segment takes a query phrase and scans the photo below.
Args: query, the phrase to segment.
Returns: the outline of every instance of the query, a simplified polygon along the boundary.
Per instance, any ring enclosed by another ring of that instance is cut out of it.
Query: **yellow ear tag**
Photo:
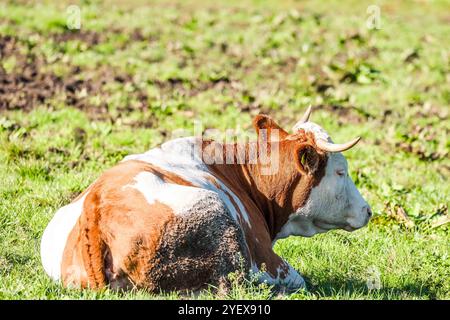
[[[301,161],[300,161],[303,166],[305,166],[306,162],[306,153],[303,153],[301,159]]]

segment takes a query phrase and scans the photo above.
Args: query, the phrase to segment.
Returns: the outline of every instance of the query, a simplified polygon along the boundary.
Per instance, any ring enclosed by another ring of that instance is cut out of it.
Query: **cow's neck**
[[[275,240],[277,234],[285,224],[293,213],[306,202],[314,182],[314,178],[309,176],[302,176],[296,168],[293,155],[288,152],[283,152],[283,146],[280,145],[278,164],[278,169],[270,174],[266,174],[267,167],[257,164],[249,163],[248,159],[245,161],[238,161],[237,156],[237,150],[235,154],[234,162],[230,163],[225,162],[221,164],[214,163],[209,165],[210,170],[219,178],[237,192],[237,196],[241,198],[246,198],[244,201],[250,200],[257,207],[259,212],[251,212],[248,214],[257,214],[261,215],[266,224],[267,230],[272,240]],[[225,148],[244,149],[248,151],[250,145],[248,144],[236,144],[224,146],[224,161],[225,159]]]

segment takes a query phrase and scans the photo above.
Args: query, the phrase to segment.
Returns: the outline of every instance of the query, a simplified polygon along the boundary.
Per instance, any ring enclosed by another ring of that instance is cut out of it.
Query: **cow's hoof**
[[[307,286],[305,280],[300,276],[299,276],[294,279],[296,280],[286,284],[274,285],[273,290],[275,294],[284,295],[288,295],[296,293],[303,290],[307,291]]]

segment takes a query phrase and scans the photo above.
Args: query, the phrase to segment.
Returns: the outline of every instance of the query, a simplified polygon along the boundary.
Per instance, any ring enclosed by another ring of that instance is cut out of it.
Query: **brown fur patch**
[[[108,276],[108,281],[112,287],[123,288],[128,288],[131,286],[135,286],[139,288],[147,286],[147,271],[153,267],[153,258],[157,252],[160,241],[166,224],[173,220],[174,216],[171,208],[161,203],[157,203],[150,205],[139,191],[131,188],[129,188],[117,201],[113,202],[110,207],[104,209],[107,214],[102,220],[101,229],[104,240],[110,251],[112,261],[107,266]]]

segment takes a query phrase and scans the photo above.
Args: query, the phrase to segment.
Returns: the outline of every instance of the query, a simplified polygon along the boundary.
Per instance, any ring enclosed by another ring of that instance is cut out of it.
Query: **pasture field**
[[[63,288],[46,277],[40,262],[39,242],[44,229],[58,208],[68,203],[104,171],[131,153],[140,153],[170,138],[176,128],[192,129],[196,119],[206,128],[251,130],[251,118],[259,112],[269,114],[288,130],[310,103],[313,107],[312,120],[323,126],[337,143],[360,135],[363,139],[356,147],[345,153],[355,183],[374,211],[374,217],[367,227],[356,232],[334,231],[311,238],[292,237],[278,242],[274,249],[306,278],[309,290],[288,294],[272,294],[270,288],[236,279],[231,290],[223,292],[204,291],[194,298],[217,299],[450,299],[450,218],[448,208],[450,196],[449,121],[450,99],[450,2],[446,1],[178,1],[86,1],[70,1],[81,9],[80,30],[68,30],[67,23],[74,25],[73,12],[64,1],[1,1],[0,6],[0,299],[174,299],[184,297],[177,293],[154,295],[141,291],[126,293],[82,291]]]

